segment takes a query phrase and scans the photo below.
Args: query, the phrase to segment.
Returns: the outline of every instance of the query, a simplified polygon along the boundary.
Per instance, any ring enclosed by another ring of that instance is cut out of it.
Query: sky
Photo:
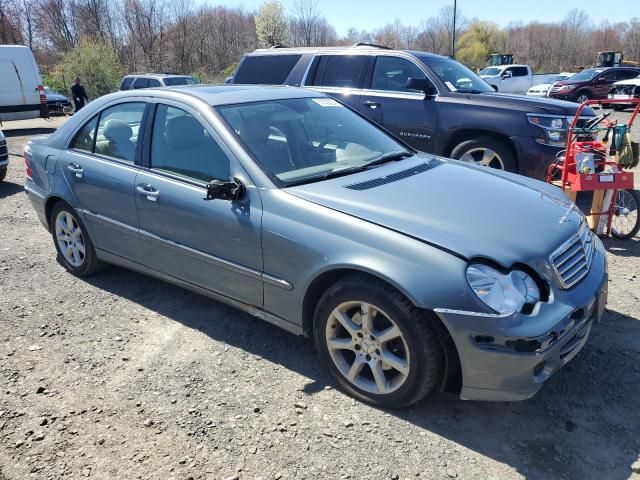
[[[597,24],[605,19],[612,23],[626,21],[632,16],[640,17],[640,0],[616,0],[610,7],[601,0],[567,0],[563,1],[553,0],[457,0],[458,7],[466,17],[492,21],[503,27],[512,22],[519,21],[526,23],[530,21],[552,22],[562,20],[569,11],[574,8],[584,9]],[[372,30],[398,19],[407,24],[417,26],[421,20],[436,15],[443,6],[454,5],[452,0],[318,0],[319,8],[330,23],[334,25],[339,35],[344,35],[351,25],[359,30]],[[199,0],[199,3],[220,4],[228,6],[242,6],[250,10],[257,9],[264,0]],[[296,0],[280,0],[288,13],[292,13]]]

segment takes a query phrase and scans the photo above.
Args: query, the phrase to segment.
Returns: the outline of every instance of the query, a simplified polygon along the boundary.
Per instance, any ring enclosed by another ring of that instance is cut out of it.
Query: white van
[[[48,116],[46,97],[39,70],[32,52],[28,47],[16,45],[0,45],[0,121],[21,120]]]

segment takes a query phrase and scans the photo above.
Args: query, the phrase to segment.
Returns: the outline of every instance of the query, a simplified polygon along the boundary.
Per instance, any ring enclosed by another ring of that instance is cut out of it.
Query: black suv
[[[320,48],[282,48],[260,49],[245,55],[229,83],[240,84],[279,84],[307,87],[330,95],[381,125],[419,150],[503,169],[542,180],[547,166],[566,143],[566,129],[578,106],[567,102],[496,93],[487,83],[466,67],[450,58],[422,52],[393,50],[373,45],[358,44],[352,47]],[[584,115],[593,115],[592,109],[587,109]]]

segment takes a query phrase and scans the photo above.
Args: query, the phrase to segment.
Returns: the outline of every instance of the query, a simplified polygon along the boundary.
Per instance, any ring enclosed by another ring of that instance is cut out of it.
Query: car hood
[[[635,78],[626,80],[619,81],[614,83],[613,86],[626,85],[636,85],[636,86],[640,85],[640,78]]]
[[[52,94],[47,94],[46,97],[47,101],[58,101],[60,102],[69,101],[68,97],[65,96],[60,94],[54,93]]]
[[[533,266],[541,261],[546,262],[551,253],[577,231],[583,216],[558,188],[532,179],[483,167],[478,167],[454,160],[435,158],[424,153],[405,160],[347,176],[284,189],[289,193],[305,200],[367,221],[431,244],[465,258],[490,258],[506,267],[522,262]]]
[[[573,116],[577,111],[579,105],[575,103],[556,99],[536,97],[521,95],[505,94],[497,93],[467,94],[467,103],[475,103],[496,108],[504,108],[512,110],[518,110],[526,113],[553,114],[557,114],[565,116]],[[585,108],[582,115],[589,116],[595,115],[592,108]]]

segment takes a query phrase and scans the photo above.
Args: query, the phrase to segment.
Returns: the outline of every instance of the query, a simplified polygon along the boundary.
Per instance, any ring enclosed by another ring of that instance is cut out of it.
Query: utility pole
[[[456,27],[457,5],[457,0],[454,0],[453,19],[452,43],[451,55],[455,60],[455,52],[456,32]]]

